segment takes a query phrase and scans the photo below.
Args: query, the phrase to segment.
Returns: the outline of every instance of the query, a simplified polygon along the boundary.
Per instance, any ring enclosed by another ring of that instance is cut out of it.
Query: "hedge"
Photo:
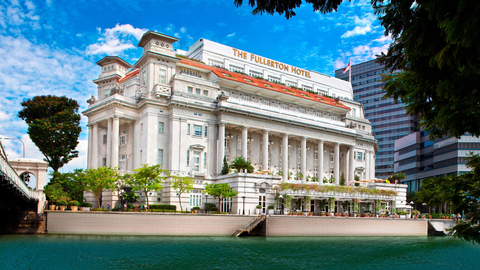
[[[150,204],[152,205],[149,205],[147,209],[154,209],[167,210],[171,210],[175,211],[176,210],[176,206],[174,205],[155,204]]]

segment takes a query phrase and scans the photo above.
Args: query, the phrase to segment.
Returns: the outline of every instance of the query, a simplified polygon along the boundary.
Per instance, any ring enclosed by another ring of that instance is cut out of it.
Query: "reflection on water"
[[[141,236],[76,236],[42,235],[0,235],[0,269],[175,269],[321,269],[325,268],[340,269],[480,269],[477,263],[480,253],[480,247],[449,237],[267,237],[234,238],[228,237],[163,237]]]

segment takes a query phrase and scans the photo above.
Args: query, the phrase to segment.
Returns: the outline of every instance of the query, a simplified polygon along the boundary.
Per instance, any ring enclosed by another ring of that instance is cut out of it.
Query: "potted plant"
[[[258,215],[260,215],[262,211],[262,206],[260,205],[256,205],[256,211]]]
[[[74,200],[73,200],[69,202],[70,210],[73,211],[77,211],[78,209],[79,202]]]
[[[326,216],[326,212],[321,212],[321,216]]]
[[[268,208],[268,213],[269,215],[273,215],[274,213],[274,205],[272,204],[273,205],[269,205]]]
[[[193,211],[196,215],[200,209],[200,207],[196,206],[192,208]]]
[[[66,201],[62,200],[58,201],[57,203],[59,206],[60,211],[64,211],[65,210],[67,205],[68,205]]]
[[[55,202],[51,201],[49,203],[49,210],[55,210],[56,207]]]
[[[83,204],[82,202],[80,206],[82,211],[90,211],[90,209],[92,206],[92,204],[90,203],[84,202]]]

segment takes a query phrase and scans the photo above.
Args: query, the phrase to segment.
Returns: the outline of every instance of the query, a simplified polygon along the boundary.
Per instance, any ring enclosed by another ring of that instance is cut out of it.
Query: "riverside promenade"
[[[245,229],[258,216],[226,215],[180,214],[125,212],[94,212],[46,211],[45,232],[49,234],[106,235],[147,235],[170,236],[231,236],[235,231]],[[428,220],[418,219],[413,220],[382,218],[373,218],[289,216],[273,215],[268,217],[261,225],[265,236],[428,236]]]

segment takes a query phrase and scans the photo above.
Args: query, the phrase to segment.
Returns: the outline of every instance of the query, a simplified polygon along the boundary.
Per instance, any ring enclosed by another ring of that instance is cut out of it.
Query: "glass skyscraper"
[[[384,84],[381,81],[381,74],[385,73],[384,66],[373,60],[351,66],[351,81],[354,94],[354,100],[364,104],[365,116],[372,124],[372,128],[379,145],[379,149],[375,157],[375,176],[383,180],[394,173],[394,144],[396,140],[418,130],[418,121],[416,117],[407,114],[401,103],[395,104],[393,98],[382,99],[386,92],[382,88]],[[349,72],[343,73],[343,69],[335,70],[335,77],[349,81]]]

